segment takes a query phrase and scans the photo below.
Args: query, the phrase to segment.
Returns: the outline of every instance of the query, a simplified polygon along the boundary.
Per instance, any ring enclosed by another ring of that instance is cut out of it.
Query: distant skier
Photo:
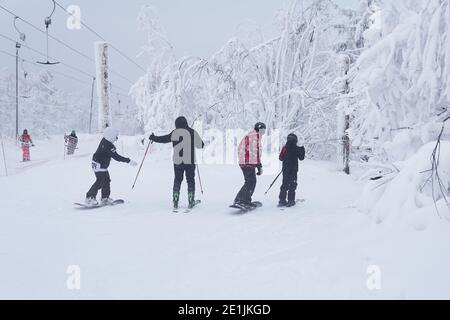
[[[261,140],[266,131],[266,126],[264,123],[258,122],[255,126],[253,131],[252,131],[245,136],[239,144],[238,151],[239,164],[244,175],[245,183],[237,195],[234,201],[234,205],[245,208],[256,206],[252,202],[252,198],[257,182],[257,174],[259,177],[263,173],[261,160],[262,148]]]
[[[64,137],[67,149],[67,155],[72,155],[74,154],[77,147],[78,142],[78,138],[75,130],[72,130],[71,134],[69,135],[65,135]]]
[[[290,207],[295,206],[296,202],[297,177],[299,168],[298,161],[303,161],[305,158],[305,148],[297,146],[298,142],[298,137],[294,134],[289,134],[287,138],[287,143],[282,149],[279,158],[283,163],[283,180],[279,196],[279,207]]]
[[[188,196],[189,208],[191,209],[196,205],[195,196],[195,181],[196,155],[195,148],[200,149],[204,148],[204,143],[197,132],[193,129],[189,127],[188,123],[185,117],[180,117],[176,119],[175,124],[176,129],[167,135],[161,136],[156,136],[152,133],[150,137],[150,140],[157,143],[173,143],[174,153],[173,155],[174,169],[173,200],[174,209],[178,209],[181,185],[185,174],[188,187]]]
[[[27,162],[30,161],[30,146],[34,146],[33,142],[30,135],[29,134],[27,129],[26,128],[23,132],[23,134],[19,137],[19,141],[21,142],[22,153],[23,157],[23,162]]]
[[[96,176],[96,180],[86,195],[86,205],[91,206],[97,206],[98,202],[96,199],[98,191],[101,189],[102,196],[101,205],[109,205],[115,201],[110,198],[110,183],[111,181],[108,169],[111,159],[121,162],[128,163],[133,166],[137,166],[136,162],[122,156],[117,153],[114,144],[118,139],[119,131],[113,128],[109,127],[105,129],[104,134],[99,146],[92,159],[92,168]]]

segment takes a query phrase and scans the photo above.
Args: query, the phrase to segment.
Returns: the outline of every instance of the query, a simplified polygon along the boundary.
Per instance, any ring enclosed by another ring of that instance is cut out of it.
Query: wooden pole
[[[95,45],[96,70],[97,88],[97,92],[99,107],[99,117],[98,121],[99,131],[102,132],[106,128],[112,126],[112,116],[110,108],[109,97],[109,93],[110,89],[109,85],[110,81],[109,78],[108,55],[108,44],[105,42],[96,42]]]

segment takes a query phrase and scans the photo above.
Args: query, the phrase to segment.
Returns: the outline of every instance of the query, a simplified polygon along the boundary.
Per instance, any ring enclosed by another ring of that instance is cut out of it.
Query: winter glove
[[[136,167],[137,166],[137,162],[136,162],[132,160],[131,159],[129,163],[132,167]]]
[[[264,173],[263,172],[262,165],[261,164],[257,166],[257,175],[260,176]]]
[[[154,141],[155,136],[154,133],[152,133],[149,138],[150,141]]]

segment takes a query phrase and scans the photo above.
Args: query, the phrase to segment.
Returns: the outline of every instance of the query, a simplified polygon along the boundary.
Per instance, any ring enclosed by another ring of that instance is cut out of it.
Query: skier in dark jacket
[[[295,206],[296,202],[297,177],[299,168],[298,161],[303,161],[305,158],[305,148],[297,146],[298,142],[298,137],[294,134],[290,134],[287,139],[287,143],[282,149],[279,158],[283,163],[283,181],[280,192],[279,199],[279,207],[290,207]],[[286,196],[288,199],[286,202]]]
[[[99,145],[99,146],[92,159],[92,168],[96,176],[96,180],[86,195],[86,204],[89,206],[95,206],[99,204],[96,199],[98,191],[101,189],[102,195],[101,205],[110,205],[115,201],[110,198],[110,183],[111,181],[108,169],[111,159],[121,162],[128,163],[133,166],[137,166],[136,162],[122,156],[117,153],[114,144],[118,139],[118,130],[109,127],[104,130],[104,136]]]
[[[174,150],[173,158],[175,175],[173,187],[173,201],[174,209],[178,209],[181,185],[185,174],[188,187],[188,196],[189,208],[193,208],[196,204],[195,197],[195,178],[196,158],[195,149],[200,149],[204,148],[204,143],[197,132],[193,129],[189,127],[188,123],[185,117],[180,117],[176,119],[175,124],[176,129],[167,135],[161,136],[156,136],[152,133],[150,137],[150,140],[157,143],[170,143],[172,142]]]
[[[74,154],[77,147],[78,142],[78,138],[75,130],[72,130],[71,134],[69,135],[65,135],[64,137],[66,145],[67,151],[67,155],[72,155]]]

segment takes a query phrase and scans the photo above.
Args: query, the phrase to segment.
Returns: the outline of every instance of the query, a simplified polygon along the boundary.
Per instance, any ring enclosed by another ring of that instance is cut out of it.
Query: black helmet
[[[292,133],[290,134],[289,134],[287,138],[287,142],[291,142],[296,144],[298,143],[298,139],[297,135],[296,135]]]
[[[263,122],[258,122],[257,124],[256,122],[254,129],[258,132],[263,129],[264,130],[266,130],[266,124],[262,123]]]

